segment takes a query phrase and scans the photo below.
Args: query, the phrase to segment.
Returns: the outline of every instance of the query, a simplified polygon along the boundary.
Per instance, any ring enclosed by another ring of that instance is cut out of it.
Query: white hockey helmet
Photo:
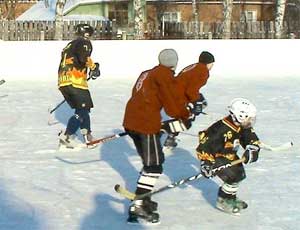
[[[233,121],[238,123],[244,128],[248,128],[252,127],[255,123],[256,119],[256,108],[249,100],[242,98],[236,98],[234,99],[233,99],[228,107],[230,113],[233,119]]]
[[[159,64],[163,65],[164,66],[169,67],[173,70],[175,71],[177,66],[178,61],[178,57],[177,52],[173,49],[163,49],[159,54],[158,58],[159,60]]]

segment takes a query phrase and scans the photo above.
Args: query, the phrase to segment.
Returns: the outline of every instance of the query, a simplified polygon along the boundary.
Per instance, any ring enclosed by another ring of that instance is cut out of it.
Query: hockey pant
[[[162,173],[163,169],[162,165],[165,160],[160,140],[160,134],[142,134],[134,131],[126,130],[129,134],[129,135],[133,140],[138,153],[142,160],[143,164],[143,168],[138,179],[137,184],[136,194],[143,194],[152,191],[156,182]]]
[[[242,164],[238,164],[224,169],[220,171],[217,175],[224,183],[219,189],[218,193],[218,197],[219,196],[223,198],[231,198],[235,199],[236,198],[236,194],[238,190],[239,182],[240,182],[246,178],[246,176],[244,168]],[[218,158],[216,158],[216,163],[215,161],[214,167],[217,167],[231,162],[227,159],[222,157]]]

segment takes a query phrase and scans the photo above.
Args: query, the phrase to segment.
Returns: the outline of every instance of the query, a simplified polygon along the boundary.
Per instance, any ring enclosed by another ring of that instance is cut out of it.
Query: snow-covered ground
[[[299,194],[300,188],[299,170],[300,160],[299,150],[300,122],[299,112],[300,104],[300,74],[293,77],[273,78],[269,76],[263,80],[242,77],[221,79],[212,76],[202,91],[208,100],[207,116],[201,116],[186,134],[181,134],[178,148],[166,156],[163,175],[157,184],[157,188],[198,173],[199,163],[195,156],[195,150],[198,138],[188,134],[195,134],[226,114],[225,108],[234,97],[245,97],[253,101],[258,110],[256,130],[262,141],[273,146],[290,141],[294,141],[294,147],[286,151],[274,152],[261,150],[259,162],[246,166],[247,178],[241,185],[238,195],[249,203],[249,207],[239,216],[232,216],[219,211],[214,208],[217,190],[217,181],[201,179],[158,194],[153,197],[159,204],[159,211],[162,223],[158,226],[130,226],[126,224],[127,211],[129,202],[114,191],[114,185],[118,183],[133,191],[141,164],[131,140],[126,136],[106,143],[95,149],[75,152],[57,152],[57,133],[64,128],[71,111],[66,104],[56,111],[52,118],[57,120],[61,123],[51,126],[46,125],[49,118],[48,107],[53,107],[62,100],[54,81],[42,81],[8,80],[5,84],[0,86],[0,113],[1,132],[0,137],[1,160],[0,178],[0,230],[110,230],[131,229],[190,230],[194,229],[217,230],[292,230],[299,229],[300,221],[300,198]],[[111,79],[104,76],[96,81],[89,82],[95,105],[91,115],[94,136],[101,137],[121,132],[124,108],[129,97],[135,77],[128,79]]]

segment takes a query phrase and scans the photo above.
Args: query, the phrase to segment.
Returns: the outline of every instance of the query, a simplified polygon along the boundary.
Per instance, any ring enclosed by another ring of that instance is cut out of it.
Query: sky
[[[250,100],[256,105],[258,113],[255,129],[260,139],[267,144],[277,146],[290,141],[295,144],[292,148],[278,152],[261,150],[258,162],[245,166],[247,177],[240,185],[238,197],[248,202],[249,207],[238,216],[233,216],[220,211],[215,208],[216,195],[220,181],[216,178],[208,180],[203,178],[153,196],[154,200],[158,202],[161,221],[160,226],[131,226],[126,223],[127,213],[130,202],[119,195],[113,189],[115,184],[120,184],[133,192],[142,165],[130,138],[124,137],[99,145],[96,149],[67,152],[58,151],[58,132],[64,129],[67,121],[73,112],[65,103],[51,117],[48,111],[63,100],[56,86],[55,80],[5,79],[6,83],[0,86],[0,125],[2,129],[0,136],[0,230],[106,230],[133,229],[188,230],[193,229],[222,230],[292,230],[299,229],[300,180],[298,176],[300,159],[299,153],[300,135],[299,123],[300,93],[299,89],[300,75],[275,77],[271,69],[265,69],[265,78],[255,78],[242,76],[226,76],[226,80],[219,78],[212,74],[207,84],[202,90],[208,102],[207,115],[198,117],[192,128],[184,133],[180,134],[178,147],[166,154],[163,174],[156,185],[158,188],[198,173],[199,169],[199,162],[196,158],[195,151],[197,144],[196,134],[227,114],[226,107],[234,97],[244,97]],[[136,77],[111,78],[104,74],[98,79],[89,83],[95,106],[91,114],[93,135],[98,138],[121,132],[124,109]],[[51,127],[47,124],[49,120],[59,122]],[[42,72],[40,77],[50,79],[46,72]]]

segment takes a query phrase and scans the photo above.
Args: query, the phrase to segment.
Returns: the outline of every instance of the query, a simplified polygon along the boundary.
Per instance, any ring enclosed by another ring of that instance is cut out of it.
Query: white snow
[[[300,48],[300,40],[281,40],[276,40],[139,40],[141,41],[129,40],[124,41],[116,40],[101,40],[93,41],[93,45],[94,51],[92,55],[93,59],[100,63],[102,74],[106,78],[127,78],[134,79],[143,71],[152,67],[157,64],[157,56],[161,49],[168,48],[173,48],[178,52],[179,60],[177,71],[190,64],[197,62],[199,53],[204,50],[212,52],[215,56],[216,62],[211,74],[218,78],[238,78],[242,79],[247,78],[296,77],[300,72],[299,58]],[[29,42],[0,42],[0,51],[6,55],[0,55],[1,70],[0,77],[18,80],[44,80],[42,81],[56,80],[57,70],[58,63],[60,59],[61,51],[66,45],[68,41],[31,41]]]
[[[54,21],[55,19],[56,0],[47,0],[48,5],[46,8],[45,0],[43,1],[39,1],[21,15],[15,20],[20,21]],[[102,16],[94,15],[67,15],[69,12],[80,5],[85,4],[87,5],[90,4],[102,2],[102,0],[67,0],[63,10],[63,14],[64,14],[63,20],[80,20],[84,21],[95,20],[103,21],[104,20],[108,20],[108,19]]]
[[[72,112],[66,104],[56,111],[52,119],[59,120],[59,125],[47,126],[49,117],[48,108],[53,107],[63,99],[56,87],[56,72],[60,57],[52,55],[60,52],[63,43],[47,42],[48,52],[43,48],[45,43],[20,42],[16,43],[1,42],[1,72],[1,78],[6,78],[6,83],[0,86],[0,95],[9,95],[0,99],[0,124],[2,130],[0,136],[0,159],[1,163],[0,176],[0,230],[85,230],[154,229],[167,230],[171,229],[186,230],[196,229],[215,230],[223,229],[228,230],[290,230],[299,229],[300,182],[298,177],[300,160],[299,145],[300,72],[294,56],[291,60],[284,59],[283,55],[298,49],[295,45],[295,41],[286,41],[284,47],[275,47],[280,55],[270,59],[271,55],[261,51],[257,57],[258,61],[266,59],[265,63],[249,62],[249,56],[241,50],[241,42],[236,42],[236,49],[228,52],[231,42],[199,42],[199,49],[191,49],[192,45],[184,47],[174,41],[162,42],[154,41],[155,46],[142,48],[139,42],[133,50],[135,42],[123,43],[116,42],[117,47],[106,41],[95,44],[93,56],[101,63],[103,77],[89,83],[95,106],[91,114],[93,133],[97,138],[121,132],[124,109],[131,92],[131,88],[140,71],[156,62],[157,51],[163,46],[178,48],[180,60],[179,69],[197,59],[199,50],[207,49],[214,52],[217,62],[208,83],[202,90],[208,101],[207,116],[200,116],[190,130],[180,136],[179,146],[171,153],[167,154],[164,166],[164,174],[157,183],[156,188],[198,173],[199,163],[195,156],[197,137],[192,136],[226,114],[225,108],[234,97],[247,97],[257,106],[258,114],[255,128],[261,140],[270,145],[276,146],[289,141],[294,141],[294,147],[289,150],[274,152],[261,150],[259,162],[246,166],[247,178],[241,183],[238,195],[249,203],[249,207],[238,217],[226,214],[215,209],[214,204],[218,187],[217,181],[201,179],[156,195],[152,198],[159,202],[159,212],[161,216],[161,224],[155,227],[126,225],[126,220],[129,201],[123,198],[112,189],[118,183],[134,191],[139,171],[142,165],[131,140],[126,136],[103,144],[97,149],[74,152],[57,152],[57,133],[64,128],[68,119]],[[248,41],[249,53],[255,45],[260,44],[260,49],[271,46],[264,42]],[[140,48],[141,57],[131,56],[138,53]],[[257,73],[261,73],[262,78],[257,78]],[[124,53],[126,44],[129,51]],[[195,40],[186,43],[196,44]],[[116,53],[117,48],[123,52]],[[111,48],[112,54],[107,53]]]

